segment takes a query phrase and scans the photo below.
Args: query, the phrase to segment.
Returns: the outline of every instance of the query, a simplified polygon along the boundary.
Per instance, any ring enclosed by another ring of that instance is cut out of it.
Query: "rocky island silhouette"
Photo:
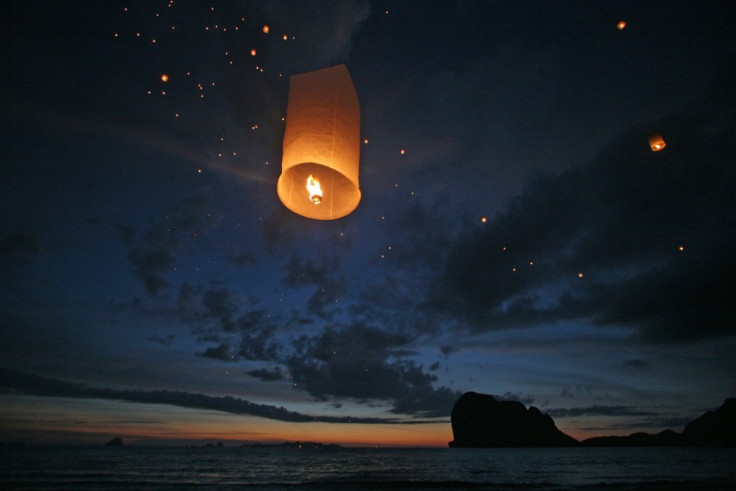
[[[656,434],[640,432],[625,436],[607,436],[590,438],[580,442],[559,430],[551,417],[532,406],[527,409],[520,401],[500,401],[490,395],[471,392],[466,392],[456,401],[451,414],[451,422],[454,440],[448,443],[450,447],[518,447],[621,446],[736,446],[736,398],[728,398],[716,411],[708,411],[685,426],[682,433],[666,430]]]

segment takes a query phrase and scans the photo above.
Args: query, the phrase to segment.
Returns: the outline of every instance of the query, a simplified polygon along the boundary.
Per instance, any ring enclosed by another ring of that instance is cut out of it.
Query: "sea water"
[[[367,489],[390,488],[435,489],[736,489],[736,448],[608,448],[438,449],[355,448],[211,447],[157,447],[132,445],[121,447],[57,447],[34,446],[4,447],[0,449],[0,489],[168,489],[197,488],[240,489]]]

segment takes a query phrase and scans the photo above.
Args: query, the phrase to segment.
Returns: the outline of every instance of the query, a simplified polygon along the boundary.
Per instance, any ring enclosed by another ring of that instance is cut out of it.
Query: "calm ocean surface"
[[[0,448],[0,489],[128,489],[237,488],[272,489],[368,489],[391,488],[432,489],[684,489],[736,489],[736,448],[631,448],[473,449],[327,449],[241,448],[235,447],[205,448],[124,446],[116,448],[102,447],[38,447]]]

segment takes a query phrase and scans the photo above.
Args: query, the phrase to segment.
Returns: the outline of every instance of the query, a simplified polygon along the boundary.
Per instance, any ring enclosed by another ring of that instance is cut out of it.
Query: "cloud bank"
[[[107,399],[152,404],[165,404],[188,408],[213,410],[236,414],[257,416],[280,421],[293,422],[351,423],[374,424],[407,424],[403,420],[384,418],[341,417],[329,416],[313,416],[287,410],[282,407],[254,403],[238,398],[228,397],[215,397],[189,392],[161,390],[151,391],[100,388],[33,375],[11,370],[0,370],[0,385],[6,393],[19,393],[32,395],[56,397]],[[423,421],[414,421],[415,424]]]

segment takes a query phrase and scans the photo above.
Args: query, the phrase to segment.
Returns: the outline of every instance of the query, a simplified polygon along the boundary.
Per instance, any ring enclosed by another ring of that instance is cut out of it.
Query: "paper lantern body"
[[[649,142],[651,150],[656,152],[661,150],[665,148],[666,143],[660,134],[656,132],[651,132],[649,135]]]
[[[325,220],[337,219],[351,213],[359,204],[361,197],[359,186],[360,123],[360,110],[358,98],[347,68],[342,64],[324,69],[292,76],[290,82],[285,132],[283,142],[282,172],[277,184],[277,194],[286,207],[296,213],[309,218]],[[307,183],[310,176],[319,182],[323,194],[321,199],[310,199]]]

